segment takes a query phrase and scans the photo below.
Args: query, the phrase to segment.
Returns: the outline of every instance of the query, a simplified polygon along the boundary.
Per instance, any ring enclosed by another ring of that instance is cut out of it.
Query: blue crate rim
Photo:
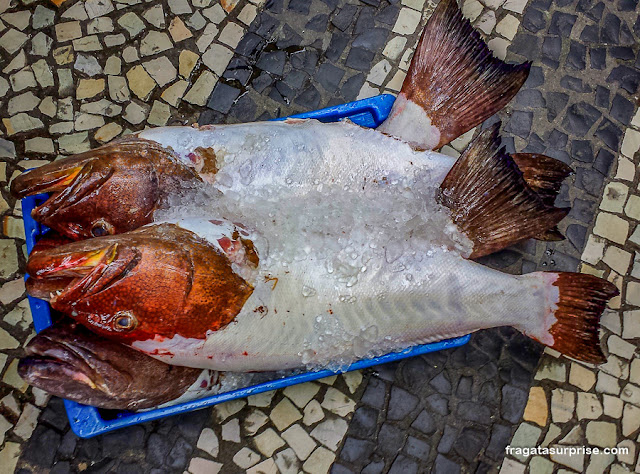
[[[306,372],[230,391],[167,407],[140,412],[121,411],[114,419],[104,421],[96,407],[84,405],[68,400],[64,401],[72,431],[81,438],[89,438],[125,427],[209,407],[224,402],[327,377],[341,373],[362,369],[415,356],[461,346],[469,342],[470,334],[460,337],[416,346],[397,352],[356,362],[343,370],[325,370]],[[324,121],[337,121],[347,118],[361,126],[375,128],[387,117],[396,98],[388,93],[377,96],[310,112],[277,119],[282,120],[289,118],[312,118]],[[31,210],[47,196],[42,194],[23,198],[22,203],[27,251],[31,252],[38,238],[49,230],[31,218]],[[47,301],[28,296],[29,303],[33,317],[35,331],[39,332],[52,325],[51,311]]]

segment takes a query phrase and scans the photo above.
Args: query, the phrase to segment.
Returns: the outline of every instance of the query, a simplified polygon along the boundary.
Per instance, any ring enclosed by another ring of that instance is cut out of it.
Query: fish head
[[[47,298],[53,308],[73,318],[97,334],[130,344],[137,341],[171,338],[177,335],[187,338],[205,339],[208,331],[214,331],[226,325],[234,319],[253,290],[252,286],[235,272],[227,255],[218,248],[193,233],[174,224],[165,223],[150,225],[128,233],[85,240],[31,252],[26,270],[30,276],[26,286],[29,293]]]
[[[193,170],[182,164],[166,149],[151,141],[135,138],[126,138],[81,154],[59,160],[24,173],[14,179],[11,184],[11,193],[18,198],[41,193],[51,193],[45,202],[33,209],[32,216],[35,220],[74,240],[120,233],[135,229],[152,221],[154,211],[162,206],[168,194],[194,184],[199,180]]]
[[[63,323],[49,327],[34,337],[25,348],[25,356],[19,362],[18,373],[27,382],[54,395],[86,404],[111,409],[133,409],[148,408],[179,397],[189,385],[193,384],[201,371],[197,369],[169,366],[122,344],[99,337],[76,323],[68,324]],[[158,384],[159,379],[165,383]]]

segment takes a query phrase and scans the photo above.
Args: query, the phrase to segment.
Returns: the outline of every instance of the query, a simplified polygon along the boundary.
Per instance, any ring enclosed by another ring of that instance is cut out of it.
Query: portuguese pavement
[[[639,472],[640,394],[640,199],[639,182],[640,114],[636,113],[640,78],[640,9],[635,0],[465,0],[462,11],[483,34],[494,53],[510,62],[533,61],[530,79],[509,106],[484,126],[501,119],[503,140],[508,150],[542,153],[569,163],[576,172],[563,185],[556,204],[573,207],[559,227],[568,238],[560,243],[529,241],[485,259],[483,263],[513,274],[549,270],[583,271],[607,278],[622,290],[603,315],[602,345],[608,361],[599,367],[574,362],[542,347],[508,327],[476,333],[466,346],[226,403],[213,408],[129,428],[89,440],[79,439],[71,432],[61,400],[26,386],[15,371],[22,346],[34,335],[23,283],[25,252],[20,207],[7,191],[16,174],[62,156],[81,152],[131,132],[153,126],[257,121],[399,91],[420,31],[437,2],[429,0],[67,0],[60,6],[34,0],[0,0],[0,213],[2,220],[0,259],[0,472],[233,473],[383,473],[470,473]],[[524,456],[511,447],[559,446],[626,447],[617,454]],[[473,137],[473,130],[442,150],[456,156]]]

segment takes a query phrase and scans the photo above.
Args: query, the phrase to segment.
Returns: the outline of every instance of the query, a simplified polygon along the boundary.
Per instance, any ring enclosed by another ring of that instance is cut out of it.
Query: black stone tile
[[[340,92],[342,97],[347,101],[353,101],[357,96],[365,80],[364,74],[359,73],[352,76],[344,82],[341,88]]]
[[[525,89],[516,94],[516,102],[521,105],[527,107],[535,108],[540,107],[545,107],[546,103],[541,91],[534,89]]]
[[[388,470],[389,474],[417,474],[418,470],[418,464],[411,459],[403,455],[399,455],[393,462],[389,471]]]
[[[556,117],[560,115],[565,108],[567,104],[569,96],[567,94],[559,92],[551,92],[547,94],[546,108],[547,106],[547,117],[550,122],[556,119]]]
[[[268,92],[268,97],[277,102],[283,105],[288,105],[291,101],[292,96],[295,92],[288,86],[282,82],[276,82],[274,87]]]
[[[634,11],[636,8],[638,4],[637,0],[618,0],[617,5],[617,10],[620,11]]]
[[[57,448],[61,440],[61,435],[51,428],[43,425],[39,424],[35,429],[29,439],[22,455],[22,459],[27,461],[45,472],[52,467]]]
[[[595,102],[598,107],[606,108],[609,109],[610,99],[610,90],[605,87],[601,86],[597,86],[596,91]]]
[[[629,124],[633,115],[635,111],[635,105],[630,101],[617,93],[613,100],[610,111],[611,116],[616,119],[620,122],[625,125]]]
[[[386,383],[375,377],[371,377],[369,381],[361,399],[362,403],[369,405],[375,408],[381,409],[385,406],[386,390]]]
[[[247,93],[240,96],[232,109],[232,115],[236,118],[241,122],[249,122],[254,120],[256,116],[257,107],[254,101],[248,93]]]
[[[624,89],[631,94],[633,94],[637,91],[640,80],[640,71],[623,65],[621,65],[614,68],[607,79],[607,83],[613,82],[617,83]]]
[[[600,35],[600,39],[601,43],[608,44],[618,44],[620,40],[620,35],[621,21],[619,17],[613,14],[608,14],[605,18],[601,25]]]
[[[572,14],[557,11],[553,13],[550,25],[548,32],[552,35],[557,35],[568,38],[570,37],[574,25],[577,19],[577,16]]]
[[[249,31],[254,33],[259,36],[265,39],[271,39],[272,35],[276,29],[279,23],[276,19],[269,15],[265,14],[261,14],[253,21],[250,27]]]
[[[40,417],[40,422],[43,422],[55,428],[60,431],[64,431],[69,424],[67,414],[62,399],[56,397],[52,397]]]
[[[458,404],[457,411],[458,418],[483,424],[489,424],[491,421],[491,413],[488,407],[478,403],[469,401],[463,401]]]
[[[556,0],[556,6],[559,8],[563,8],[568,6],[572,4],[576,0]]]
[[[560,85],[564,88],[575,92],[584,93],[590,93],[593,89],[581,79],[573,76],[565,75],[560,81]]]
[[[240,57],[234,57],[230,62],[226,70],[223,75],[224,78],[230,80],[235,80],[244,86],[246,86],[253,73],[253,69],[245,59]]]
[[[530,8],[534,8],[539,9],[544,11],[545,10],[549,9],[552,3],[552,0],[532,0],[529,5],[530,5]]]
[[[394,26],[400,10],[399,8],[393,5],[389,5],[384,8],[378,13],[376,14],[375,18],[376,22],[386,25],[390,26]]]
[[[567,111],[565,118],[562,123],[565,130],[577,135],[578,137],[585,136],[588,131],[596,122],[600,118],[601,114],[596,108],[585,102],[581,102],[570,106]]]
[[[594,155],[592,147],[590,141],[586,140],[573,140],[571,144],[571,153],[572,157],[580,161],[587,163],[591,163],[594,159]]]
[[[115,472],[118,474],[141,474],[144,472],[141,466],[134,462],[135,463],[121,463]]]
[[[241,40],[235,50],[236,54],[255,59],[264,46],[265,40],[260,36],[252,32],[248,32]]]
[[[533,119],[533,113],[524,111],[514,111],[509,121],[506,125],[504,129],[507,132],[525,138],[529,135]]]
[[[364,405],[357,408],[349,426],[349,433],[359,438],[365,439],[373,437],[376,431],[379,412],[378,410],[366,405]]]
[[[256,92],[261,93],[275,81],[268,73],[264,72],[251,82],[251,86]]]
[[[347,468],[347,467],[337,463],[334,463],[331,467],[330,471],[328,471],[332,474],[355,474],[351,469]]]
[[[441,455],[437,455],[432,472],[432,474],[459,474],[461,471],[461,467],[456,463]]]
[[[527,401],[528,393],[527,391],[506,384],[502,389],[502,393],[501,410],[503,419],[512,423],[517,423],[520,419],[524,410]]]
[[[371,456],[376,446],[373,442],[365,440],[356,439],[348,436],[345,440],[343,447],[340,454],[340,459],[352,464],[364,464]]]
[[[522,23],[523,27],[532,32],[537,33],[546,27],[546,18],[544,13],[539,10],[535,8],[528,8],[525,13]]]
[[[328,59],[332,61],[336,61],[339,59],[348,43],[350,38],[349,35],[343,34],[337,32],[333,34],[325,55]]]
[[[488,457],[494,460],[499,460],[503,458],[505,453],[505,448],[511,440],[511,427],[498,424],[494,424],[492,428],[490,440],[485,452]]]
[[[576,198],[573,203],[569,216],[575,219],[587,224],[591,222],[594,216],[594,206],[593,202],[587,201],[582,199]]]
[[[284,82],[290,87],[295,90],[299,90],[305,85],[308,78],[309,78],[308,74],[302,71],[298,70],[293,70],[285,75]]]
[[[257,67],[262,70],[278,76],[281,76],[283,73],[286,60],[286,53],[283,51],[274,51],[270,52],[263,52],[260,56],[256,64]]]
[[[417,430],[426,435],[433,434],[436,430],[436,426],[434,418],[427,410],[423,410],[417,417],[411,425],[411,427]]]
[[[512,52],[531,60],[537,59],[540,55],[540,38],[536,35],[525,33],[519,33],[514,39],[509,49]]]
[[[142,449],[145,443],[146,435],[144,428],[137,426],[123,428],[111,433],[106,434],[101,437],[103,454],[108,457],[113,458],[118,458],[122,453],[128,449]]]
[[[283,50],[290,47],[298,47],[303,43],[303,38],[290,26],[285,24],[280,33],[277,39],[276,46],[279,50]],[[276,51],[279,53],[284,53],[284,51]]]
[[[320,32],[324,32],[326,29],[329,17],[327,14],[317,14],[306,24],[305,28],[314,31]]]
[[[384,423],[381,427],[378,435],[377,452],[386,457],[390,457],[396,455],[401,449],[405,440],[405,433],[403,429],[391,423]]]
[[[529,141],[526,147],[521,151],[527,153],[543,153],[546,148],[545,142],[537,134],[533,133],[529,136]],[[554,119],[549,119],[550,122]]]
[[[339,0],[320,0],[324,3],[331,9],[331,11],[335,10],[339,3]]]
[[[604,118],[598,127],[594,135],[599,138],[612,150],[617,151],[622,138],[623,132],[619,125],[616,124],[606,118]]]
[[[409,436],[405,445],[404,450],[406,453],[418,459],[424,460],[428,459],[431,448],[429,443],[419,439],[412,436]]]
[[[529,75],[523,86],[525,88],[535,88],[541,86],[544,82],[544,73],[541,67],[537,66],[532,66],[530,69]]]
[[[623,46],[619,46],[615,47],[610,47],[608,51],[611,57],[625,61],[634,59],[635,55],[633,50],[631,47]]]
[[[547,142],[550,147],[560,149],[565,147],[568,141],[568,136],[564,133],[554,128],[549,134],[547,138]]]
[[[67,461],[59,461],[54,464],[53,468],[48,472],[51,474],[67,474],[72,472],[70,463]]]
[[[381,461],[373,461],[366,466],[364,468],[361,474],[380,474],[383,472],[385,465],[384,461],[379,460]]]
[[[382,50],[390,31],[380,28],[372,28],[362,33],[355,38],[352,47],[363,48],[374,53],[374,54]]]
[[[592,69],[601,70],[606,69],[606,55],[607,53],[606,48],[591,48],[589,53],[590,57],[590,65]]]
[[[566,59],[566,66],[572,69],[579,70],[584,70],[586,66],[586,46],[576,41],[571,41],[569,52]]]
[[[78,438],[70,429],[63,437],[57,451],[58,456],[63,459],[67,459],[72,458],[74,452],[77,444]]]
[[[580,40],[587,43],[595,43],[599,42],[599,32],[598,25],[586,25],[583,29],[580,36]]]
[[[282,13],[284,9],[284,0],[267,0],[267,2],[265,5],[265,9],[270,12],[273,13]]]
[[[346,4],[332,19],[331,22],[337,28],[342,31],[344,31],[350,26],[354,19],[358,9],[355,5]]]
[[[436,413],[442,416],[446,416],[449,412],[448,405],[448,399],[440,394],[431,394],[426,400],[430,408]]]
[[[309,14],[311,2],[307,0],[289,0],[288,5],[288,9],[295,12],[303,15],[307,15]]]
[[[221,82],[219,82],[215,87],[206,106],[214,110],[223,113],[227,113],[239,95],[241,91],[233,87],[227,85]]]
[[[171,447],[169,440],[164,436],[156,433],[152,433],[147,441],[146,454],[146,461],[153,466],[161,467],[164,463],[164,459]]]
[[[446,454],[450,452],[455,441],[457,437],[457,430],[454,426],[446,425],[444,428],[442,436],[439,442],[437,447],[437,451],[442,454]]]
[[[363,71],[369,71],[371,68],[371,64],[375,55],[373,52],[365,50],[361,48],[352,48],[349,52],[345,64],[346,66],[356,70]]]
[[[429,385],[435,389],[439,393],[447,395],[451,393],[451,384],[445,372],[442,372],[439,374],[430,381]]]
[[[314,72],[319,58],[318,52],[312,49],[305,48],[304,50],[291,54],[290,59],[291,66],[295,69],[301,70],[311,74]]]
[[[375,23],[374,19],[375,9],[368,7],[362,8],[358,16],[353,32],[356,36],[374,27]]]
[[[610,168],[613,163],[615,156],[610,152],[604,149],[600,149],[596,157],[593,167],[603,175],[608,176]]]
[[[166,457],[165,462],[167,466],[176,469],[185,469],[188,462],[194,449],[192,445],[187,442],[184,438],[178,437],[173,446]]]
[[[587,228],[583,226],[576,224],[572,224],[567,227],[565,234],[569,241],[575,246],[577,250],[581,251],[584,247],[585,242],[586,238]]]
[[[454,445],[455,452],[468,462],[471,463],[480,452],[482,448],[486,445],[489,435],[486,430],[480,430],[472,428],[464,428]]]
[[[346,71],[335,66],[327,62],[320,65],[314,79],[322,85],[325,90],[329,92],[335,92]]]
[[[419,399],[414,395],[398,387],[392,387],[391,392],[388,411],[387,418],[391,420],[402,420],[414,410],[418,403]]]
[[[376,7],[380,5],[381,1],[382,0],[360,0],[361,2],[371,6]]]

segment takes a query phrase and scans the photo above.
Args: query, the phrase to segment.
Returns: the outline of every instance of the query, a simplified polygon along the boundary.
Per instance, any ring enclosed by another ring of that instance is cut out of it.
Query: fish
[[[20,359],[18,366],[18,374],[30,384],[54,395],[80,403],[106,409],[139,410],[151,408],[174,401],[176,403],[207,394],[217,383],[217,373],[190,368],[167,365],[117,342],[101,338],[77,323],[60,322],[35,335],[25,347],[25,356]]]
[[[312,120],[150,129],[132,138],[143,150],[148,142],[182,172],[193,195],[183,194],[179,184],[165,192],[125,227],[105,226],[92,239],[85,222],[110,219],[124,210],[112,205],[80,217],[101,194],[118,198],[108,179],[77,199],[73,192],[93,176],[61,172],[60,164],[40,168],[15,179],[11,189],[18,197],[34,190],[55,192],[52,199],[67,209],[59,230],[77,241],[31,254],[27,266],[33,291],[50,292],[50,304],[99,335],[118,341],[168,364],[223,371],[246,372],[306,368],[343,368],[356,360],[493,327],[509,325],[540,342],[580,361],[603,363],[598,334],[599,318],[608,300],[619,293],[614,284],[592,275],[561,272],[540,272],[510,276],[473,261],[529,238],[557,239],[557,225],[568,211],[552,204],[568,167],[553,158],[522,154],[508,155],[500,144],[499,123],[482,131],[457,159],[432,151],[479,124],[507,104],[526,79],[530,64],[508,65],[494,57],[452,0],[442,0],[427,23],[405,81],[387,120],[375,131],[347,122],[327,124]],[[132,180],[124,201],[145,201]],[[81,231],[66,231],[76,222],[83,223]],[[37,218],[47,219],[47,212],[36,209]]]

